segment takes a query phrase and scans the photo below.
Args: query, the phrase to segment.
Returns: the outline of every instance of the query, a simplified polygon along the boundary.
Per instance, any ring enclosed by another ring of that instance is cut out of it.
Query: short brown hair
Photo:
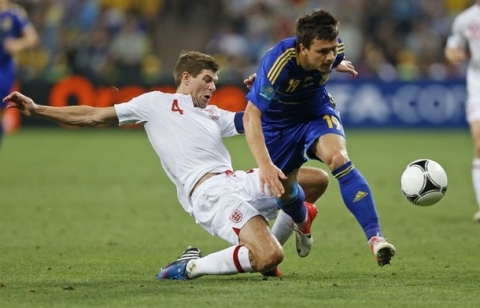
[[[302,44],[305,48],[309,48],[314,39],[330,41],[338,37],[339,31],[339,21],[332,16],[328,11],[322,10],[317,10],[306,14],[298,19],[296,23],[296,30],[297,44]]]
[[[177,89],[180,86],[183,72],[186,72],[190,74],[194,77],[201,73],[204,69],[210,70],[214,72],[218,71],[220,66],[216,60],[210,55],[199,52],[193,51],[182,51],[179,57],[173,72],[174,75],[175,85]]]

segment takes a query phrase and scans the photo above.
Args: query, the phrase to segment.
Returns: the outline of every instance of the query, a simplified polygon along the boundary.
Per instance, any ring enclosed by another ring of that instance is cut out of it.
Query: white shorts
[[[198,224],[211,234],[216,235],[225,240],[232,245],[238,245],[239,241],[238,237],[238,233],[245,223],[253,217],[260,215],[264,217],[268,220],[276,218],[277,212],[277,205],[274,199],[267,194],[261,196],[258,173],[258,169],[254,169],[248,172],[240,171],[233,173],[224,173],[211,177],[196,188],[191,197],[193,216]]]
[[[475,121],[480,121],[480,71],[476,69],[472,68],[467,71],[467,86],[468,98],[466,104],[466,118],[468,123]]]
[[[473,121],[480,121],[480,102],[478,99],[474,101],[475,100],[468,99],[466,105],[466,119],[468,123],[471,123]]]

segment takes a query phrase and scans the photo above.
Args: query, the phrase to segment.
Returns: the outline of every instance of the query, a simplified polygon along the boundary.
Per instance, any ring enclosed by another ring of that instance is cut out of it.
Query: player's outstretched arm
[[[119,123],[114,106],[101,108],[88,106],[77,106],[55,107],[36,104],[32,99],[16,91],[14,91],[4,98],[3,101],[8,104],[7,108],[18,108],[23,115],[42,118],[69,125],[80,126],[89,126],[91,127],[106,124],[112,124]]]
[[[284,173],[277,167],[273,163],[265,145],[265,141],[261,123],[261,111],[252,103],[248,101],[243,120],[246,138],[247,142],[259,168],[259,173],[261,189],[263,195],[266,186],[271,197],[281,197],[285,191],[281,181],[287,179]]]

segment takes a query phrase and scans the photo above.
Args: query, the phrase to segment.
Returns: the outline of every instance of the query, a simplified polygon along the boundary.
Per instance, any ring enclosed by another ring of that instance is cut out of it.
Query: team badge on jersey
[[[274,90],[272,86],[268,85],[264,85],[261,89],[260,92],[260,96],[261,96],[267,100],[270,101],[274,96]]]
[[[232,222],[237,223],[241,222],[243,218],[243,214],[237,209],[236,209],[231,213],[229,218]]]
[[[209,108],[208,111],[209,115],[211,119],[216,121],[217,119],[218,121],[219,117],[218,113],[214,110]]]

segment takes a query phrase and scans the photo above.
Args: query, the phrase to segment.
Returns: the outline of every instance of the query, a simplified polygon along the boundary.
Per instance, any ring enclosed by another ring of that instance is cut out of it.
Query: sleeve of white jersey
[[[227,111],[219,108],[215,106],[219,115],[219,119],[218,122],[220,126],[222,135],[222,137],[228,137],[235,136],[240,134],[236,129],[234,121],[236,112],[233,112]]]
[[[460,15],[455,18],[452,27],[451,35],[448,37],[446,45],[450,48],[458,48],[465,49],[467,41],[467,39],[465,36],[464,32],[464,28],[466,24],[464,23],[465,19],[461,18],[463,16],[461,15]]]
[[[148,122],[148,119],[150,112],[151,105],[156,92],[149,92],[138,96],[127,102],[114,105],[117,115],[119,121],[119,125],[136,124],[142,124]]]

